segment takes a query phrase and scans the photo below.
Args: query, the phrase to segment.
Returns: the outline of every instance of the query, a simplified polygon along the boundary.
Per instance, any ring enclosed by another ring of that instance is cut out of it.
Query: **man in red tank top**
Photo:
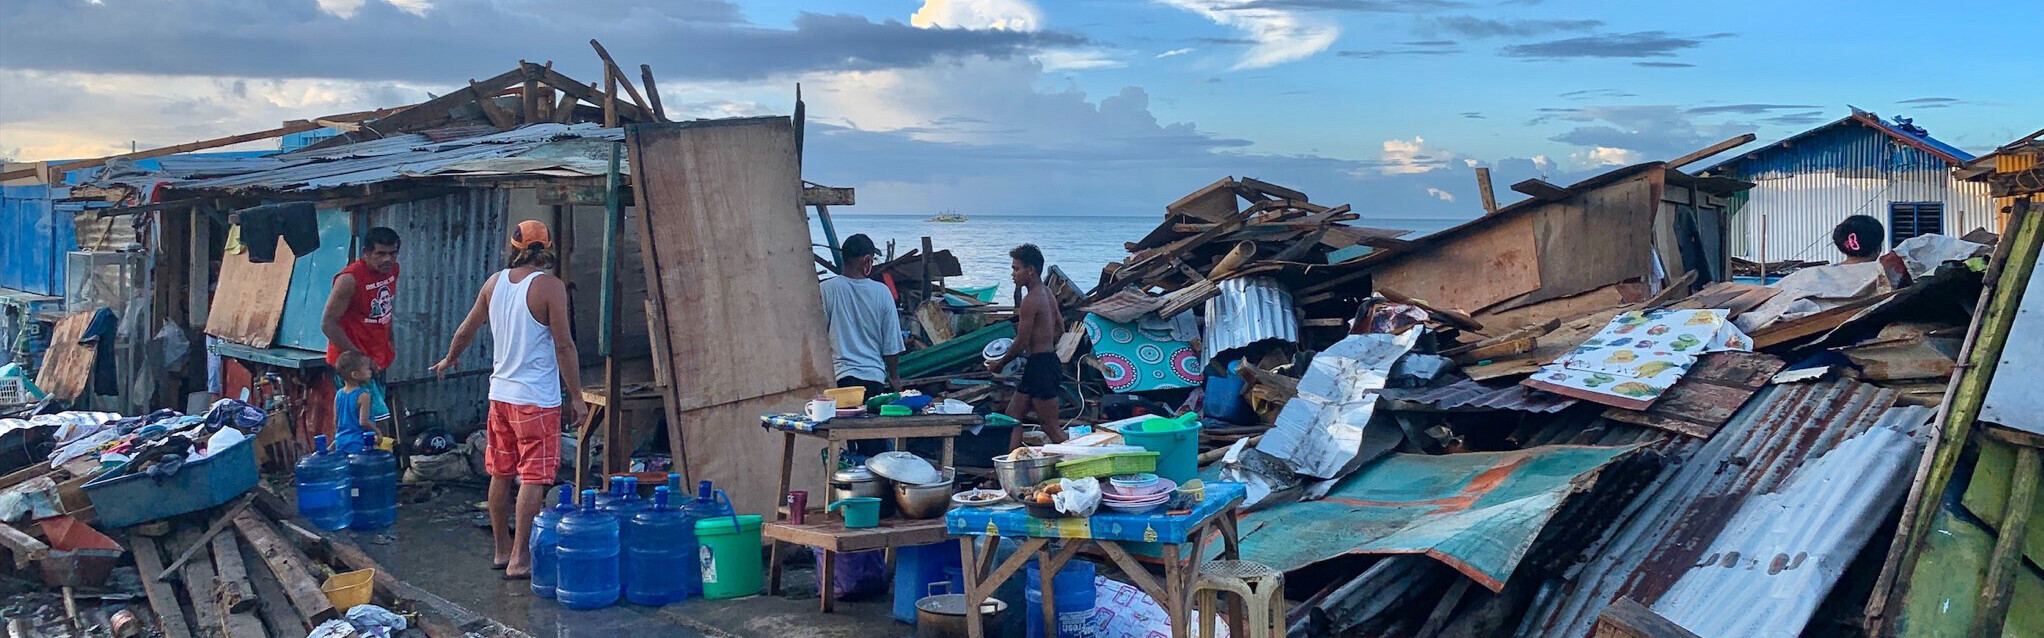
[[[401,241],[397,233],[390,228],[375,227],[366,235],[361,256],[336,275],[323,313],[322,330],[328,341],[326,361],[333,367],[344,352],[359,352],[374,362],[378,372],[376,379],[364,384],[370,389],[373,419],[378,422],[389,421],[390,415],[381,378],[382,372],[392,364],[395,355],[391,334],[394,301],[399,267],[397,259]]]

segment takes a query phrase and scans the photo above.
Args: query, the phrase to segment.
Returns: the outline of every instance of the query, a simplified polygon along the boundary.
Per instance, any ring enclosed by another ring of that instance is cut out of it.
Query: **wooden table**
[[[605,413],[612,407],[604,388],[599,386],[585,387],[582,392],[583,399],[590,408],[582,423],[578,424],[576,439],[575,485],[579,488],[589,488],[588,476],[590,463],[587,443],[601,423],[606,454],[601,469],[602,475],[610,475],[629,471],[630,455],[651,433],[632,417],[636,414],[653,413],[657,415],[664,409],[664,392],[660,388],[644,384],[633,384],[622,387],[622,399],[616,408],[619,412],[617,419],[605,419]]]
[[[839,447],[846,442],[865,440],[893,440],[895,449],[904,451],[907,440],[917,438],[943,438],[941,467],[954,467],[955,439],[968,427],[983,424],[984,418],[978,415],[945,415],[881,416],[834,419],[805,430],[762,416],[762,427],[784,433],[784,442],[777,494],[784,498],[790,489],[796,437],[805,436],[825,439],[825,482],[822,489],[812,493],[812,502],[820,505],[829,494],[829,474],[835,470],[839,462]],[[784,501],[778,509],[778,520],[786,520],[790,513]]]
[[[832,613],[835,600],[832,584],[835,573],[835,561],[839,553],[875,550],[892,550],[902,547],[936,544],[948,540],[949,536],[943,518],[922,520],[906,519],[884,519],[876,528],[847,529],[839,520],[800,524],[779,522],[763,524],[762,535],[771,541],[769,557],[769,594],[780,595],[782,588],[782,561],[785,542],[823,550],[823,559],[817,567],[822,584],[820,595],[822,613]]]
[[[1174,516],[1159,514],[1140,516],[1104,512],[1087,519],[1033,519],[1023,509],[990,512],[976,508],[955,508],[946,515],[949,533],[960,536],[969,638],[982,638],[986,635],[980,607],[1000,586],[1020,572],[1032,555],[1040,560],[1041,615],[1048,632],[1057,627],[1053,578],[1064,565],[1085,549],[1104,555],[1165,609],[1174,638],[1190,637],[1190,613],[1199,565],[1204,562],[1210,538],[1219,537],[1224,544],[1220,559],[1239,560],[1240,545],[1235,510],[1247,495],[1240,483],[1213,482],[1207,485],[1207,501],[1189,512]],[[1123,545],[1133,543],[1162,543],[1163,580],[1159,581]],[[995,566],[997,544],[1003,535],[1023,538],[1019,551]],[[1061,546],[1053,550],[1050,542],[1061,541]]]

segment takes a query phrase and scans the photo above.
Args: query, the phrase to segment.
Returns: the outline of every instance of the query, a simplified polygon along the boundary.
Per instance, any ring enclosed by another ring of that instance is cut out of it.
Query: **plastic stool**
[[[1216,621],[1222,602],[1222,594],[1231,593],[1239,597],[1246,611],[1246,618],[1234,618],[1230,629],[1242,629],[1241,633],[1231,632],[1231,638],[1281,638],[1286,635],[1285,619],[1286,615],[1282,572],[1266,565],[1254,562],[1220,560],[1200,565],[1195,591],[1195,603],[1198,610],[1199,636],[1210,638],[1215,636]]]

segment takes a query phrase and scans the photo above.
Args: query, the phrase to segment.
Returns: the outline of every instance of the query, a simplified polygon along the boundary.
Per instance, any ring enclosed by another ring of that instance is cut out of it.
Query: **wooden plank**
[[[1552,200],[1565,198],[1573,194],[1569,190],[1537,178],[1532,178],[1511,185],[1512,190],[1540,199]]]
[[[856,194],[854,188],[843,188],[819,186],[804,186],[801,203],[805,206],[850,206],[856,204]]]
[[[269,635],[273,638],[306,638],[310,629],[291,607],[281,585],[252,549],[238,543],[245,565],[254,565],[247,572],[251,587],[258,597],[257,612],[267,627]]]
[[[537,73],[542,81],[572,97],[596,105],[601,105],[604,101],[602,92],[589,84],[585,84],[570,78],[552,69],[535,66],[527,67],[530,72]],[[620,103],[616,106],[622,117],[635,121],[645,122],[651,120],[637,106],[629,103]]]
[[[1623,598],[1609,605],[1600,613],[1592,633],[1592,638],[1701,638],[1695,634],[1662,617],[1629,598]]]
[[[1755,349],[1762,350],[1788,342],[1821,334],[1838,327],[1862,310],[1895,295],[1894,290],[1864,298],[1811,315],[1788,321],[1777,322],[1755,331],[1750,335]]]
[[[13,557],[16,568],[25,568],[28,564],[47,558],[49,549],[46,544],[4,522],[0,522],[0,546],[8,550]]]
[[[2020,444],[2016,449],[2013,477],[2003,519],[1996,532],[1997,537],[1987,565],[1988,570],[1980,596],[1980,605],[1974,619],[1974,636],[1998,636],[2002,634],[2011,603],[2013,581],[2023,566],[2022,547],[2026,538],[2040,479],[2040,473],[2044,473],[2044,464],[2040,464],[2040,450],[2035,447]]]
[[[1500,310],[1485,310],[1472,315],[1487,326],[1497,329],[1514,329],[1527,326],[1534,326],[1603,309],[1624,305],[1629,295],[1636,294],[1643,298],[1645,288],[1643,284],[1624,283],[1605,286],[1581,294],[1515,306]]]
[[[879,528],[847,529],[838,521],[816,524],[795,525],[783,523],[767,523],[762,529],[762,537],[837,552],[848,552],[931,544],[941,542],[949,537],[942,518],[922,520],[888,519],[881,521]]]
[[[622,86],[634,105],[638,106],[642,114],[642,121],[664,122],[668,121],[656,110],[648,108],[649,102],[644,98],[619,66],[597,40],[593,39],[589,42],[606,67],[606,73],[612,77],[618,85]]]
[[[252,512],[243,511],[234,518],[235,527],[277,578],[291,604],[311,626],[339,616],[337,612],[319,588],[319,581],[315,580],[306,560],[266,522]]]
[[[1380,286],[1375,290],[1378,294],[1393,302],[1416,306],[1442,322],[1465,330],[1480,331],[1484,329],[1484,325],[1469,315],[1453,310],[1437,308],[1423,300],[1412,298],[1389,288]]]
[[[226,635],[226,625],[224,616],[214,596],[217,581],[211,559],[187,563],[179,572],[181,583],[191,604],[196,624],[196,634],[200,636],[221,637]],[[180,548],[199,547],[208,547],[207,543],[197,542],[197,533],[189,528],[175,535],[175,545]]]
[[[648,64],[641,64],[640,67],[642,80],[645,85],[646,95],[650,109],[659,121],[670,121],[665,114],[661,98],[657,88],[652,70]]]
[[[540,103],[540,94],[536,77],[528,73],[525,79],[520,93],[521,105],[520,122],[527,124],[539,122],[541,108]],[[521,60],[521,65],[527,64]]]
[[[1166,206],[1167,214],[1187,216],[1211,222],[1223,222],[1238,217],[1240,212],[1239,205],[1234,189],[1237,183],[1231,176],[1217,181],[1193,192]]]
[[[255,500],[255,492],[240,497],[219,516],[214,521],[200,537],[201,541],[209,542],[230,524],[237,515],[248,507]],[[195,544],[185,547],[172,563],[154,576],[157,581],[166,580],[196,554],[200,546]],[[150,577],[145,572],[143,577]]]
[[[1275,198],[1300,202],[1308,202],[1309,198],[1305,193],[1252,178],[1244,177],[1239,180],[1240,185],[1245,188],[1256,191]]]
[[[471,94],[457,90],[413,106],[406,110],[371,124],[369,128],[383,135],[388,135],[411,130],[419,126],[442,123],[449,120],[448,114],[450,110],[474,99]],[[471,86],[479,86],[483,91],[494,93],[522,81],[528,73],[522,68],[512,70],[479,82],[471,81]]]
[[[273,345],[283,313],[289,287],[279,284],[290,281],[296,258],[279,236],[275,260],[264,264],[250,263],[246,250],[223,255],[218,282],[208,314],[206,334],[252,347],[265,348]]]
[[[66,316],[54,326],[49,346],[35,383],[48,394],[67,401],[76,399],[86,392],[97,356],[97,347],[78,343],[89,326],[96,311],[89,310]]]
[[[1475,172],[1482,204],[1486,214],[1495,214],[1498,210],[1498,206],[1493,189],[1490,171],[1489,167],[1476,167]]]
[[[1758,137],[1753,133],[1747,133],[1717,143],[1671,160],[1665,163],[1664,168],[1672,170],[1721,153],[1754,141]]]
[[[1766,354],[1743,352],[1718,352],[1702,355],[1693,368],[1646,410],[1635,411],[1612,408],[1605,411],[1604,418],[1651,427],[1708,439],[1787,363],[1783,360]]]
[[[194,545],[207,544],[211,545],[214,570],[219,579],[217,598],[222,608],[235,613],[252,611],[257,601],[240,550],[240,544],[234,534],[218,534],[207,540],[200,538],[195,541]]]
[[[485,88],[473,79],[469,79],[469,85],[470,93],[478,106],[492,125],[500,129],[507,129],[515,127],[517,123],[516,119],[499,105],[495,102],[495,93],[503,87]]]
[[[164,638],[194,638],[191,630],[185,621],[184,614],[171,585],[149,578],[143,578],[142,585],[152,613],[156,618]],[[162,555],[155,538],[137,535],[129,537],[129,544],[139,571],[143,574],[159,573],[163,567]]]
[[[1436,307],[1456,309],[1466,312],[1476,311],[1542,288],[1542,270],[1533,232],[1534,216],[1516,215],[1507,217],[1439,244],[1433,244],[1394,257],[1372,270],[1373,285],[1393,288],[1414,298],[1424,299]]]

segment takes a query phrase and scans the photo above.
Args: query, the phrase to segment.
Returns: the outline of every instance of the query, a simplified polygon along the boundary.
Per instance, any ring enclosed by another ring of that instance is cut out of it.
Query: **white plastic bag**
[[[1061,491],[1053,496],[1054,507],[1061,512],[1076,517],[1089,517],[1094,513],[1102,499],[1101,490],[1098,479],[1089,477],[1075,480],[1069,479],[1060,479]]]

